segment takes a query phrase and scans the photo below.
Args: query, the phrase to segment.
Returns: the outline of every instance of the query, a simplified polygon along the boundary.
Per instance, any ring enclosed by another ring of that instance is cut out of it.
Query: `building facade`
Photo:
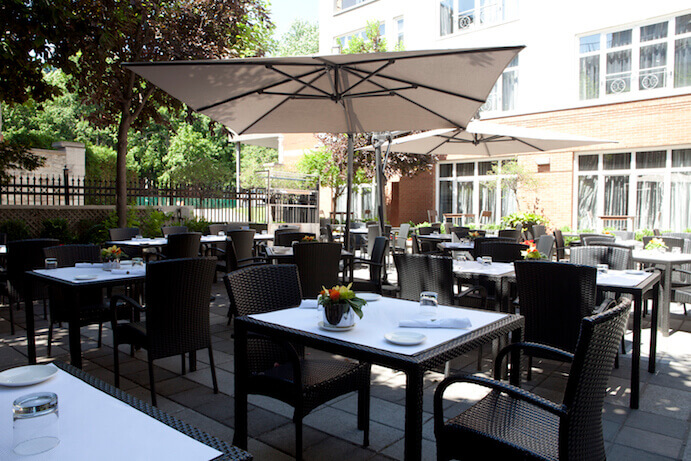
[[[428,211],[399,206],[412,196],[441,214],[492,211],[494,221],[518,208],[545,213],[554,226],[597,229],[606,225],[681,230],[691,228],[689,201],[691,194],[691,14],[689,2],[675,0],[653,3],[637,0],[585,1],[577,2],[528,0],[324,0],[320,2],[320,54],[331,54],[344,48],[351,37],[361,35],[368,21],[380,21],[380,30],[391,50],[397,45],[407,50],[527,45],[500,77],[479,115],[482,119],[505,124],[539,128],[618,141],[565,151],[518,156],[518,161],[540,180],[537,191],[519,191],[518,200],[501,187],[501,175],[488,176],[492,163],[510,159],[439,158],[433,175],[403,179],[389,190],[389,215],[393,224],[426,217]],[[601,216],[631,216],[623,221],[604,221]]]

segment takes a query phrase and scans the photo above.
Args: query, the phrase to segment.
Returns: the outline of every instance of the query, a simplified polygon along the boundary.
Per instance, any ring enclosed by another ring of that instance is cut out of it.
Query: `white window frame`
[[[519,0],[474,0],[474,6],[472,10],[459,11],[459,0],[453,0],[452,33],[442,35],[440,23],[441,19],[441,0],[435,0],[437,5],[437,30],[440,38],[445,38],[454,36],[476,30],[494,26],[518,19]],[[496,15],[492,20],[487,20],[487,10]],[[472,19],[468,19],[472,15]]]
[[[519,83],[518,77],[519,75],[519,59],[517,55],[508,66],[502,73],[496,82],[487,98],[487,101],[481,106],[480,111],[483,115],[490,115],[505,112],[514,112],[517,108],[517,98]],[[515,74],[517,83],[514,95],[513,108],[504,110],[503,91],[504,74]],[[517,63],[511,67],[512,62],[516,62]]]

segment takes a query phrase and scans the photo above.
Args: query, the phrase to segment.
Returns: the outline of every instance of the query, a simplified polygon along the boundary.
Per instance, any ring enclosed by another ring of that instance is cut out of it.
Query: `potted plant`
[[[667,251],[668,247],[667,246],[663,240],[659,238],[652,238],[646,245],[644,249],[647,250],[653,250],[661,252],[663,252]]]
[[[324,324],[336,327],[341,327],[345,328],[354,326],[356,314],[361,319],[363,316],[362,308],[366,303],[366,301],[355,296],[355,293],[351,289],[352,284],[345,286],[335,286],[330,289],[323,287],[318,298],[318,304],[324,307],[323,312]]]
[[[113,245],[113,246],[106,248],[101,249],[101,257],[103,261],[103,269],[107,271],[120,268],[120,260],[123,255],[122,251],[118,246]]]
[[[529,246],[526,250],[522,250],[521,253],[524,259],[528,260],[531,259],[546,259],[546,256],[538,251],[536,246],[533,240],[529,240],[523,243]]]

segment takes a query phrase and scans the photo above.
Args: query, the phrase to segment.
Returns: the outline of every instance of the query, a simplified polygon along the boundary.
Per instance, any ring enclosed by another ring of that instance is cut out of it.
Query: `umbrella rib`
[[[289,82],[292,80],[290,79],[286,79],[281,81],[273,83],[261,88],[248,91],[239,95],[228,98],[224,100],[220,101],[195,109],[197,111],[202,111],[207,110],[232,101],[243,98],[256,93],[261,93],[261,92]],[[296,78],[303,78],[314,74],[320,72],[324,72],[322,68],[317,68],[317,69],[304,73]]]
[[[481,99],[451,91],[439,88],[432,87],[428,85],[382,74],[378,74],[377,77],[415,86],[413,88],[422,88],[446,94],[471,101],[481,103],[485,103],[486,99]],[[365,73],[365,71],[347,66],[343,66],[344,70],[357,73]],[[357,75],[361,78],[363,76]]]
[[[431,154],[436,150],[446,143],[447,143],[453,139],[453,137],[445,136],[440,136],[444,139],[440,143],[427,152],[426,153],[427,155]],[[453,136],[460,134],[462,130],[458,128],[455,132]]]
[[[300,78],[291,75],[271,65],[267,65],[266,68],[271,70],[279,74],[284,76],[289,79],[304,85],[317,91],[331,98],[332,96],[327,92],[315,86],[310,83],[302,81]],[[326,73],[326,70],[321,74]]]
[[[379,73],[394,62],[394,60],[389,60],[384,64],[374,71],[372,72],[368,72],[368,75],[365,77],[360,77],[360,80],[352,85],[348,88],[344,89],[342,93],[344,95],[353,90],[357,86],[369,80],[373,77],[379,74]]]

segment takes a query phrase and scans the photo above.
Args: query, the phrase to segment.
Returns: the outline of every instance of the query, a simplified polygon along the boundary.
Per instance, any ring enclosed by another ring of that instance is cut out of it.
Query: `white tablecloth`
[[[140,267],[133,269],[132,266],[122,266],[126,273],[130,269],[130,274],[109,271],[105,271],[99,266],[91,268],[85,267],[67,267],[55,269],[37,269],[34,272],[60,280],[78,284],[89,283],[93,283],[99,281],[109,281],[139,277],[145,276],[145,269]],[[95,276],[95,279],[85,280],[77,280],[76,277],[87,275]]]
[[[649,272],[635,273],[619,270],[610,270],[606,273],[598,272],[597,277],[597,285],[614,285],[624,287],[634,287],[649,277],[653,276],[655,274]]]
[[[57,375],[43,383],[19,388],[0,387],[0,461],[55,460],[144,461],[161,459],[182,460],[209,460],[219,456],[220,452],[189,437],[83,382],[83,381],[59,369]],[[51,451],[31,457],[19,457],[12,452],[12,402],[20,396],[36,392],[52,392],[58,395],[59,427],[60,444]]]
[[[467,334],[506,316],[505,314],[446,306],[440,306],[436,318],[455,317],[466,317],[471,321],[472,329],[406,328],[399,328],[399,320],[419,318],[419,303],[410,301],[384,297],[378,301],[368,303],[363,309],[364,315],[351,331],[335,332],[322,330],[318,325],[323,315],[320,310],[305,308],[292,308],[268,313],[252,315],[256,319],[353,343],[407,355],[412,355],[450,340]],[[428,337],[422,344],[411,346],[403,346],[392,344],[385,340],[384,335],[393,331],[420,332]]]
[[[490,264],[482,264],[476,261],[460,261],[454,260],[453,267],[454,272],[481,275],[504,275],[513,273],[514,268],[512,263],[504,263],[494,262]]]

